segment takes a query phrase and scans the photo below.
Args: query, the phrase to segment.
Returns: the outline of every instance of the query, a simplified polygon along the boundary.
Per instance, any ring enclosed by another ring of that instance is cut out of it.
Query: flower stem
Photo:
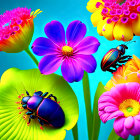
[[[90,90],[89,84],[89,80],[87,72],[84,72],[83,85],[84,97],[86,110],[87,124],[88,130],[88,134],[89,140],[91,140],[92,132],[92,116],[91,105]]]
[[[115,133],[114,129],[113,129],[108,138],[108,140],[125,140],[119,136]],[[127,140],[127,139],[126,138],[126,140]]]
[[[78,140],[78,129],[77,122],[76,124],[73,128],[72,131],[74,139],[74,140]]]
[[[100,118],[98,114],[98,101],[100,97],[106,90],[104,88],[104,84],[103,86],[102,82],[99,82],[96,92],[94,97],[93,110],[93,116],[92,120],[93,118],[92,123],[92,140],[98,140],[100,130],[100,126],[101,122]]]
[[[134,136],[134,140],[139,140],[140,138],[140,136],[138,135],[136,136]]]
[[[38,67],[38,61],[35,57],[31,52],[28,47],[25,51],[31,58],[35,63]]]

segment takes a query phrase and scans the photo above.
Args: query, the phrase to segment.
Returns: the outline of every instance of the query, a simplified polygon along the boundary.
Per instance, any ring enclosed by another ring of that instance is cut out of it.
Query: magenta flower
[[[90,36],[84,38],[84,37],[86,33],[86,25],[81,22],[77,20],[72,22],[71,22],[68,27],[66,32],[67,44],[65,41],[65,32],[63,26],[60,22],[56,21],[53,21],[49,23],[47,23],[44,30],[48,38],[40,37],[35,40],[32,46],[33,51],[36,55],[43,56],[44,56],[39,63],[39,69],[42,74],[47,75],[55,72],[60,66],[62,64],[61,68],[62,74],[65,80],[71,83],[72,82],[76,81],[77,82],[81,80],[83,78],[84,70],[89,73],[91,73],[95,71],[96,67],[96,61],[92,54],[96,52],[100,44],[98,40],[94,37]]]
[[[115,117],[114,128],[116,134],[125,139],[128,138],[129,134],[134,135],[132,136],[139,135],[140,135],[140,84],[135,82],[132,83],[118,84],[109,91],[106,92],[102,94],[100,98],[99,97],[98,106],[99,114],[100,118],[104,123],[111,119],[114,119]]]

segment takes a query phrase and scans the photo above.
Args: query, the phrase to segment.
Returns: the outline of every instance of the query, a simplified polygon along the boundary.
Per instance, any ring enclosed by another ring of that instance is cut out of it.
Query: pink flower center
[[[63,45],[62,50],[63,55],[68,56],[74,55],[73,54],[73,48],[69,46],[64,46]]]

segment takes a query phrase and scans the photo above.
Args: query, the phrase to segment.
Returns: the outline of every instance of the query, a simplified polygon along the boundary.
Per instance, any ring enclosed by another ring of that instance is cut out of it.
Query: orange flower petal
[[[140,15],[138,15],[138,18],[133,21],[132,26],[133,31],[135,35],[140,36]]]

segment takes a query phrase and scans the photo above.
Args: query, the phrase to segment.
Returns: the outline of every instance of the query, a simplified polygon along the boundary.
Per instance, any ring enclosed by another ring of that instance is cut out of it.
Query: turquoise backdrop
[[[91,13],[89,13],[86,9],[86,5],[88,1],[89,0],[0,0],[0,14],[4,13],[7,10],[11,10],[14,8],[20,7],[24,7],[31,8],[33,12],[35,9],[40,9],[44,12],[40,14],[34,19],[35,29],[34,34],[30,47],[34,40],[38,37],[45,37],[44,28],[45,24],[51,21],[52,20],[58,20],[64,25],[65,29],[66,29],[69,23],[74,20],[80,20],[87,25],[87,32],[86,36],[92,36],[97,37],[101,44],[98,50],[94,55],[97,61],[97,68],[95,72],[96,73],[89,74],[90,83],[91,97],[91,102],[93,103],[94,96],[97,86],[100,81],[105,85],[107,81],[111,79],[111,73],[107,72],[102,72],[100,66],[101,59],[108,50],[115,47],[124,42],[116,41],[109,41],[105,39],[105,38],[98,35],[96,28],[94,28],[90,20]],[[4,71],[12,67],[16,67],[20,69],[27,69],[36,68],[36,65],[34,63],[27,54],[23,51],[24,52],[13,54],[9,54],[4,52],[0,52],[0,77]],[[86,123],[86,117],[84,101],[83,95],[83,91],[82,82],[77,82],[79,83],[74,83],[70,84],[77,96],[79,104],[79,113],[78,128],[79,140],[88,140],[88,137]],[[113,127],[113,121],[110,121],[105,124],[102,123],[100,133],[99,140],[107,140],[108,137]],[[128,45],[129,49],[125,53],[131,55],[135,54],[138,57],[140,58],[140,37],[133,37],[136,42]],[[73,140],[72,131],[68,131],[65,140]],[[61,75],[61,70],[59,69],[56,73],[60,75]],[[37,56],[36,56],[39,61],[42,58]],[[132,138],[130,135],[129,140],[133,140],[133,136]]]

